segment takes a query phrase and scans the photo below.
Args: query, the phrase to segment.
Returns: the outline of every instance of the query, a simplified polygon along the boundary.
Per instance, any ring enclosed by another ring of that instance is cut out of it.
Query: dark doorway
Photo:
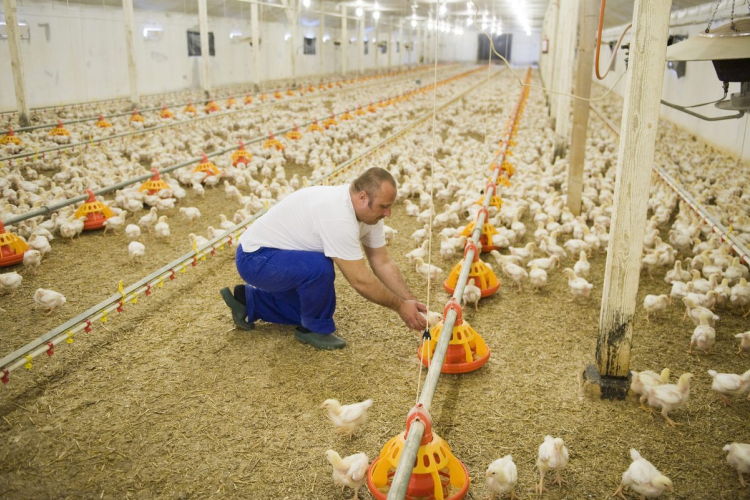
[[[504,34],[500,35],[493,35],[494,50],[511,62],[512,40],[512,34]],[[483,34],[478,34],[478,62],[484,62],[488,60],[490,49],[489,39]],[[492,61],[502,61],[494,52],[492,55]]]

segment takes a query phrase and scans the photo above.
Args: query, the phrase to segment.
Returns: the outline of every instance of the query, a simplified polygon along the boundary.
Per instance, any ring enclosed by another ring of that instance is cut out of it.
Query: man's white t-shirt
[[[242,235],[239,240],[244,252],[253,252],[262,247],[290,250],[298,250],[320,252],[328,257],[346,260],[359,260],[363,258],[360,243],[371,248],[379,248],[385,245],[384,225],[382,220],[373,226],[357,221],[349,192],[350,184],[338,186],[314,186],[299,190],[286,197],[250,226]]]

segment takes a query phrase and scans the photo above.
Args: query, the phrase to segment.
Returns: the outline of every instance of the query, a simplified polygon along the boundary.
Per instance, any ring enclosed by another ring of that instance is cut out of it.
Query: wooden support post
[[[379,20],[375,20],[375,33],[373,39],[372,47],[374,51],[374,57],[375,67],[376,73],[380,70],[380,59],[378,46],[381,42],[380,33],[380,25]]]
[[[357,53],[358,51],[357,61],[358,59],[358,71],[361,76],[364,71],[364,37],[365,27],[364,14],[359,20],[358,48]]]
[[[627,392],[633,320],[636,303],[653,159],[658,123],[670,16],[671,0],[636,0],[634,8],[627,91],[624,101],[610,238],[606,264],[599,324],[599,335],[596,352],[596,369],[601,377],[600,393],[603,398],[623,397]],[[619,381],[620,387],[613,388]]]
[[[398,48],[399,46],[398,55],[398,59],[397,64],[400,68],[404,63],[404,59],[403,55],[405,50],[404,48],[403,27],[404,19],[400,17],[398,27],[399,31],[398,32]]]
[[[392,65],[393,40],[393,33],[392,16],[390,22],[388,26],[387,55],[387,67],[390,72]]]
[[[8,36],[15,94],[19,119],[19,124],[23,127],[30,125],[29,114],[29,110],[26,98],[26,91],[20,47],[20,34],[18,28],[18,22],[16,6],[16,0],[3,0],[4,11]]]
[[[567,189],[567,206],[574,215],[580,215],[586,142],[587,136],[589,113],[589,102],[579,99],[574,99],[572,134],[569,163]],[[590,98],[595,44],[599,12],[598,8],[598,0],[581,0],[580,33],[578,49],[575,92],[579,97]]]
[[[299,3],[295,0],[281,0],[282,4],[285,8],[285,12],[290,28],[290,38],[289,42],[291,74],[291,78],[294,85],[296,78],[296,53],[297,31],[297,24],[299,12]]]
[[[573,93],[573,66],[575,62],[575,54],[580,6],[580,0],[567,0],[564,6],[566,13],[565,22],[561,31],[563,37],[559,37],[562,52],[557,91],[566,94]],[[555,146],[554,157],[565,156],[569,141],[571,120],[570,115],[572,98],[564,95],[558,95],[555,123]]]
[[[345,76],[347,72],[347,62],[348,56],[349,38],[347,26],[347,7],[340,3],[342,16],[341,23],[342,38],[340,48],[341,46],[341,70],[342,76]]]
[[[324,40],[325,34],[325,17],[322,12],[319,17],[319,35],[318,39],[319,49],[320,74],[321,78],[326,74],[325,67],[325,63],[324,50],[325,44]]]
[[[554,74],[556,67],[556,59],[555,54],[558,45],[557,34],[559,11],[559,0],[553,0],[549,3],[547,12],[548,20],[547,45],[547,53],[545,56],[546,63],[544,69],[544,73],[542,77],[546,87],[552,89],[554,84]],[[547,91],[546,98],[548,106],[548,112],[550,116],[553,116],[552,104],[554,96]]]
[[[570,0],[558,0],[559,4],[554,42],[552,47],[554,62],[555,60],[552,76],[551,87],[555,92],[559,92],[561,75],[563,64],[561,60],[563,56],[564,34],[566,24],[569,20]],[[560,96],[556,94],[551,94],[550,99],[550,120],[551,126],[554,130],[557,116],[557,109],[559,105]]]
[[[210,53],[207,14],[207,0],[198,0],[199,25],[201,49],[201,87],[207,100],[211,97],[210,75],[209,71]]]
[[[256,91],[260,90],[261,79],[260,68],[260,39],[259,16],[259,7],[257,3],[251,3],[251,23],[252,39],[253,61],[253,81],[257,87]]]

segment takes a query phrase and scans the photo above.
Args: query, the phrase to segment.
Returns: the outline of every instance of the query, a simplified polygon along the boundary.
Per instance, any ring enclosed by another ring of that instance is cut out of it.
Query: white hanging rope
[[[431,284],[432,233],[433,221],[434,199],[434,169],[436,158],[435,150],[436,136],[436,118],[437,108],[436,104],[437,86],[438,48],[438,44],[439,30],[435,30],[434,43],[434,64],[433,87],[433,104],[432,127],[432,133],[430,177],[430,197],[428,226],[427,285],[427,293],[426,304],[427,308],[426,319],[426,331],[429,331],[430,296]],[[420,360],[418,371],[418,380],[416,392],[416,404],[419,400],[422,375],[422,369],[424,365]],[[424,355],[425,345],[429,350],[429,343],[426,336],[422,337],[422,355]],[[437,7],[439,11],[440,3],[438,0]],[[428,359],[432,358],[428,352]]]

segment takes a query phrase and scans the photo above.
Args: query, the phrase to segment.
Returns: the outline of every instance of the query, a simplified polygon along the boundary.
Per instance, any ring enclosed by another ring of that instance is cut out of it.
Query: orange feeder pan
[[[196,108],[191,104],[193,103],[189,103],[183,110],[183,113],[191,113],[195,114],[196,112]]]
[[[0,220],[0,267],[5,267],[17,264],[23,261],[24,254],[29,248],[27,244],[19,237],[15,234],[6,232],[4,224]]]
[[[355,112],[356,115],[361,116],[366,114],[366,112],[360,107],[361,108],[357,108],[357,110]]]
[[[104,117],[101,113],[98,118],[98,120],[95,125],[99,128],[107,128],[112,127],[112,124],[104,119]]]
[[[497,292],[500,287],[500,282],[494,273],[479,257],[479,253],[474,242],[470,240],[466,245],[464,252],[464,259],[469,249],[474,249],[474,257],[467,280],[474,278],[476,286],[480,287],[481,293],[481,297],[485,298]],[[451,271],[449,276],[445,281],[443,285],[446,291],[452,294],[455,289],[464,260],[462,259]]]
[[[154,174],[152,178],[144,182],[138,189],[138,191],[148,191],[149,195],[154,195],[159,191],[163,189],[169,189],[169,185],[167,183],[160,179],[159,171],[155,168],[150,169]]]
[[[492,245],[492,237],[498,233],[497,229],[489,222],[487,222],[489,217],[488,212],[486,207],[482,207],[479,211],[479,213],[485,212],[485,221],[482,228],[482,233],[480,236],[480,242],[482,246],[482,252],[489,252],[493,250],[499,250],[499,247]],[[472,222],[462,231],[461,236],[470,238],[475,228],[476,222]]]
[[[448,302],[444,311],[444,318],[448,313],[450,309],[456,310],[457,316],[451,334],[451,338],[443,365],[441,369],[441,373],[455,374],[472,372],[485,365],[491,354],[490,350],[482,338],[468,323],[464,323],[462,319],[462,310],[455,298],[451,298]],[[424,366],[429,366],[431,360],[440,337],[444,323],[441,321],[430,330],[431,339],[419,347],[418,356]],[[427,352],[423,352],[424,346],[428,346]]]
[[[338,124],[338,122],[333,115],[331,117],[327,119],[323,122],[323,126],[327,129]]]
[[[461,500],[467,495],[470,483],[470,477],[465,465],[453,455],[447,442],[432,431],[432,420],[430,415],[420,402],[408,413],[406,431],[392,438],[382,449],[380,454],[369,467],[367,475],[367,485],[370,492],[376,500],[385,500],[390,489],[395,471],[403,450],[412,422],[417,419],[424,424],[424,431],[411,477],[408,484],[405,499],[410,500]]]
[[[94,230],[101,229],[105,221],[114,215],[111,209],[103,203],[97,200],[92,190],[86,189],[89,196],[88,200],[80,207],[75,212],[75,218],[85,217],[84,226],[85,231]]]
[[[233,166],[237,166],[239,163],[243,163],[246,166],[252,160],[252,156],[245,148],[244,142],[240,141],[240,146],[236,151],[232,153],[231,157]]]
[[[207,176],[218,175],[221,173],[217,166],[211,162],[209,160],[205,153],[201,152],[202,158],[201,162],[192,170],[193,173],[198,172],[203,172],[207,174]]]
[[[251,95],[249,93],[244,99],[244,104],[251,104],[253,101],[253,99]]]
[[[130,119],[130,122],[144,122],[144,118],[143,117],[138,111],[139,110],[133,110],[132,115]]]
[[[174,114],[165,106],[164,105],[160,113],[160,117],[163,119],[170,119],[174,117]]]

